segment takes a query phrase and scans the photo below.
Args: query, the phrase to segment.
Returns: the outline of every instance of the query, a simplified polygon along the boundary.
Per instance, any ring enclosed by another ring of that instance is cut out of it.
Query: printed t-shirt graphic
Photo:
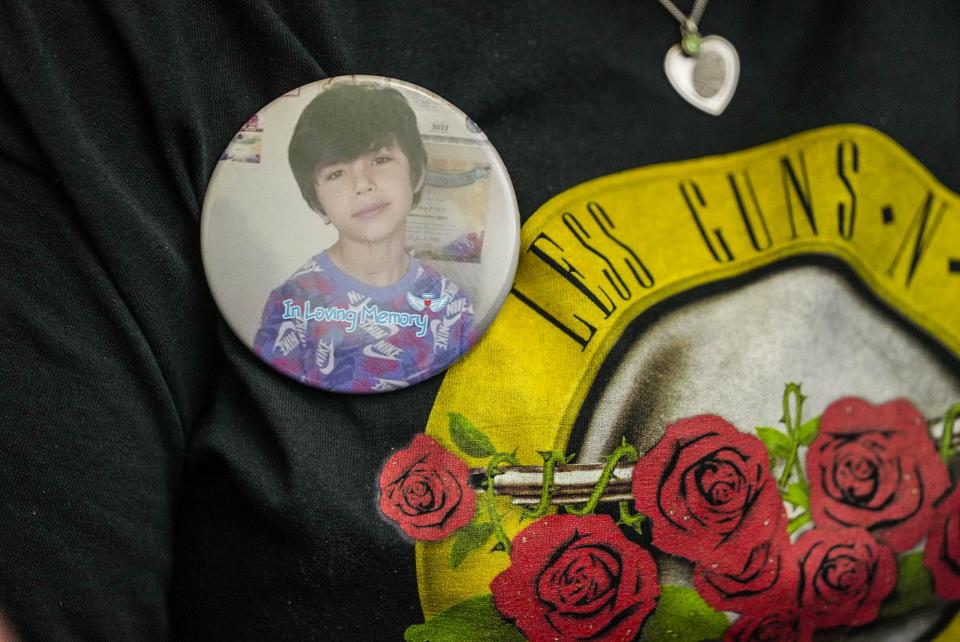
[[[576,452],[580,463],[600,462],[624,438],[643,456],[660,442],[667,426],[694,416],[719,415],[755,443],[784,416],[785,382],[802,384],[805,418],[816,418],[841,399],[861,398],[865,407],[883,407],[900,397],[912,403],[925,421],[924,457],[943,429],[945,410],[960,399],[957,356],[960,352],[960,201],[892,140],[869,128],[837,125],[726,156],[638,169],[590,181],[555,197],[530,218],[523,229],[520,266],[512,294],[483,344],[442,384],[426,432],[474,469],[490,462],[458,447],[451,431],[454,416],[467,418],[499,450],[514,455],[522,465],[543,466],[546,451]],[[511,610],[486,610],[494,580],[512,568],[512,556],[491,551],[492,538],[452,566],[459,533],[437,543],[417,543],[419,589],[427,623],[410,629],[408,640],[428,639],[442,628],[471,608],[496,620],[535,628]],[[914,639],[936,631],[943,607],[911,605],[909,617],[892,620],[903,586],[879,588],[862,620],[851,615],[849,639]],[[670,619],[671,600],[684,591],[697,592],[687,562],[654,547],[662,597],[643,625],[645,637]],[[792,504],[787,510],[791,531],[781,545],[799,551],[828,530],[812,494],[812,512]],[[923,553],[914,533],[907,543],[895,541],[898,581],[909,582],[925,571],[908,572]],[[506,536],[513,538],[530,526],[506,497],[495,499]],[[770,470],[798,485],[796,472],[784,473],[784,460],[771,456]],[[496,365],[501,375],[479,390],[469,384]],[[649,326],[631,325],[661,303]],[[704,604],[711,621],[728,617]],[[889,533],[873,529],[878,541],[890,540]],[[826,628],[835,622],[824,615],[816,626]],[[742,617],[739,628],[759,624]],[[894,321],[885,307],[907,322]]]
[[[472,345],[473,308],[466,294],[458,285],[429,266],[411,258],[407,272],[392,286],[378,287],[363,283],[344,273],[323,252],[315,256],[280,286],[272,291],[264,308],[261,325],[254,341],[255,352],[279,370],[307,383],[342,392],[385,391],[405,387],[441,370]],[[410,304],[410,298],[417,300],[429,299],[434,305],[418,310]]]

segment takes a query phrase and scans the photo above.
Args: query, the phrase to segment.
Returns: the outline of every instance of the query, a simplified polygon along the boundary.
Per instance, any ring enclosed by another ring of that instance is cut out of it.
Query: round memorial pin
[[[425,89],[398,80],[371,76],[344,76],[315,82],[282,95],[250,118],[225,148],[212,175],[203,206],[201,237],[204,267],[212,293],[228,325],[253,352],[278,372],[316,388],[345,393],[378,393],[409,386],[439,373],[469,351],[503,304],[518,265],[519,216],[513,187],[501,159],[479,127],[460,110]]]

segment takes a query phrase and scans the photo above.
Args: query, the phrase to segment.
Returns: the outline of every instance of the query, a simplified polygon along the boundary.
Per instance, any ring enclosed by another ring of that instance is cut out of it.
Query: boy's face
[[[409,159],[395,143],[371,151],[353,160],[319,167],[315,175],[315,193],[323,213],[337,229],[342,238],[363,242],[379,242],[404,233],[404,223],[413,203],[414,193],[422,187],[423,177],[413,184]]]

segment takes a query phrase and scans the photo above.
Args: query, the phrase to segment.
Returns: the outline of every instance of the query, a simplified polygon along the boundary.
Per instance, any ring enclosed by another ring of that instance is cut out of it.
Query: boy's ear
[[[420,192],[423,187],[424,187],[426,170],[422,170],[419,178],[413,190],[415,194]]]

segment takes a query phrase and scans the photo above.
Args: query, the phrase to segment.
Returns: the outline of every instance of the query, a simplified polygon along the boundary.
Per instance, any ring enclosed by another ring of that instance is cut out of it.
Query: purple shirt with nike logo
[[[339,392],[361,393],[386,391],[404,387],[422,380],[442,370],[474,343],[474,310],[466,293],[455,283],[431,267],[411,258],[408,270],[400,280],[388,287],[376,287],[356,280],[333,264],[325,251],[310,260],[282,285],[272,291],[265,305],[259,329],[254,340],[254,351],[278,370],[310,385]],[[372,313],[374,309],[382,313],[405,313],[379,322]]]

